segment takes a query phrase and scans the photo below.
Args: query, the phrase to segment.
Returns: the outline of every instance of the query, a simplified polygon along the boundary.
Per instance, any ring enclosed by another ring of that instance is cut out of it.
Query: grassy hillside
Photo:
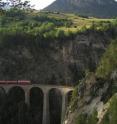
[[[1,13],[0,20],[0,25],[1,31],[3,27],[4,31],[6,29],[13,30],[13,31],[17,30],[28,33],[34,33],[35,35],[35,32],[40,33],[45,33],[45,35],[48,31],[49,30],[52,34],[52,31],[56,31],[55,32],[59,29],[60,30],[67,31],[65,32],[71,31],[75,32],[80,30],[83,28],[89,28],[93,25],[92,24],[98,25],[101,29],[102,25],[108,25],[109,23],[114,21],[116,19],[101,19],[95,18],[81,17],[77,15],[73,14],[56,13],[46,12],[26,12],[19,10],[9,10],[9,11]]]

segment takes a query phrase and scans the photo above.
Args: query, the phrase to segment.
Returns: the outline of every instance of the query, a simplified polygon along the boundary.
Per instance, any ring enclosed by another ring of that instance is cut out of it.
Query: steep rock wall
[[[76,82],[84,76],[84,73],[86,69],[90,70],[94,70],[99,61],[101,55],[102,55],[106,48],[111,38],[111,33],[107,32],[90,31],[86,31],[86,32],[78,34],[73,40],[68,40],[45,41],[49,43],[49,46],[43,47],[41,45],[33,46],[30,47],[26,42],[26,44],[22,41],[12,45],[10,45],[12,41],[8,44],[2,46],[1,44],[0,48],[0,79],[3,80],[10,80],[23,79],[32,80],[32,82],[46,84],[52,84],[75,85]]]

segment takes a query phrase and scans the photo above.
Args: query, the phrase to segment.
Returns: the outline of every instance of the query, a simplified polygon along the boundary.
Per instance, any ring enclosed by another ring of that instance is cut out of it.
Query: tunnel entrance
[[[57,89],[51,89],[49,92],[49,107],[50,111],[49,109],[50,113],[50,124],[61,124],[61,119],[62,105],[62,96],[61,92]]]
[[[11,88],[8,93],[6,98],[8,99],[6,99],[5,112],[4,110],[5,114],[4,112],[5,116],[4,114],[3,124],[25,124],[27,123],[26,116],[27,112],[27,108],[25,104],[25,94],[23,89],[19,87],[16,86],[16,87]]]
[[[39,88],[35,87],[31,89],[30,92],[30,115],[31,113],[30,117],[31,115],[30,120],[30,124],[42,124],[43,116],[43,102],[44,96],[43,91]]]

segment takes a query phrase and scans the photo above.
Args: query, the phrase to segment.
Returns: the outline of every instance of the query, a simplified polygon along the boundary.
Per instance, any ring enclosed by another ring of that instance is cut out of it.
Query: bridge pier
[[[66,110],[67,106],[66,108],[67,103],[66,99],[67,101],[66,96],[64,93],[62,96],[62,109],[61,113],[62,111],[61,116],[61,124],[63,123],[66,111]]]
[[[45,93],[44,91],[44,96],[43,109],[43,123],[41,124],[50,124],[49,115],[49,95],[47,90]]]
[[[28,90],[26,91],[25,92],[25,102],[28,107],[30,106],[30,91]]]

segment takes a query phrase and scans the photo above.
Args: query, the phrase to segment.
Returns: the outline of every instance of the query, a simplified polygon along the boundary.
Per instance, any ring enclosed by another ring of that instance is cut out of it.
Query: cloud
[[[56,0],[29,0],[31,4],[31,5],[35,5],[34,8],[38,10],[41,9],[45,8],[47,6]],[[26,0],[22,0],[24,1]]]

